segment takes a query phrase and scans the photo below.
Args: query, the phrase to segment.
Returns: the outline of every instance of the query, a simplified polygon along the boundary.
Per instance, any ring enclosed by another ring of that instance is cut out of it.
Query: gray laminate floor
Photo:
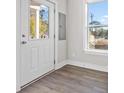
[[[18,93],[107,93],[108,89],[108,73],[98,71],[82,68],[69,65],[66,66],[52,73],[47,76],[46,76],[38,81],[25,88],[20,92]]]

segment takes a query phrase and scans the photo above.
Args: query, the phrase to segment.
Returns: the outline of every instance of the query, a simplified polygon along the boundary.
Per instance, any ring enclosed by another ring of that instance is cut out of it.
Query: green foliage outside
[[[45,34],[46,36],[48,31],[48,26],[47,22],[43,21],[42,17],[40,17],[39,24],[39,30],[40,38],[45,38]]]
[[[101,38],[108,39],[108,30],[101,27],[102,28],[95,28],[95,32],[94,30],[93,32],[91,27],[90,30],[91,34],[95,36],[95,38]]]
[[[39,35],[40,38],[45,38],[46,35],[48,31],[48,23],[42,20],[42,18],[40,16],[39,23],[39,33],[40,37]],[[36,22],[35,15],[31,15],[30,20],[30,35],[32,39],[36,37]]]
[[[36,34],[36,30],[35,32],[36,28],[35,30],[36,26],[36,22],[35,15],[31,15],[30,18],[30,35],[32,39],[35,38]]]

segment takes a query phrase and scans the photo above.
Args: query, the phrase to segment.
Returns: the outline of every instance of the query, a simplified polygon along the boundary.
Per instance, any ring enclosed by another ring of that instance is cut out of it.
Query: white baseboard
[[[59,69],[66,65],[71,65],[85,68],[96,70],[104,72],[108,72],[108,67],[107,66],[103,66],[87,63],[89,62],[83,62],[71,60],[67,60],[63,61],[55,65],[55,70]]]
[[[68,64],[67,62],[69,61],[67,60],[60,62],[55,65],[55,70],[59,69]]]
[[[86,68],[100,71],[107,72],[108,72],[108,67],[107,66],[103,66],[92,64],[87,63],[89,62],[82,62],[70,60],[67,60],[67,63],[70,65],[72,65]]]
[[[21,90],[20,87],[16,87],[16,93],[20,91]]]

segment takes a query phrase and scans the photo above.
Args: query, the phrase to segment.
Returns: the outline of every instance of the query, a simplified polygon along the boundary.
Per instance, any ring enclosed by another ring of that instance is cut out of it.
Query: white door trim
[[[21,64],[21,57],[20,59],[21,55],[21,46],[20,48],[21,44],[21,38],[20,40],[21,36],[21,25],[20,20],[21,22],[21,15],[20,17],[21,13],[21,0],[17,0],[16,5],[16,14],[17,12],[16,16],[16,20],[17,18],[16,25],[17,25],[16,28],[17,26],[16,30],[17,28],[16,35],[16,92],[20,91],[21,90],[20,75],[21,71],[21,67],[20,62]],[[55,37],[55,43],[54,41],[55,46],[53,47],[55,47],[54,52],[55,50],[55,57],[54,55],[55,59],[55,67],[56,69],[56,65],[58,61],[58,6],[56,5],[58,5],[56,1],[48,0],[45,1],[52,2],[53,2],[55,9],[55,28],[54,26],[55,31],[54,29],[55,33],[54,31]]]
[[[20,27],[21,23],[20,25],[21,17],[21,7],[20,3],[21,5],[21,0],[17,0],[16,5],[16,31],[17,29],[16,34],[16,90],[17,92],[20,91],[20,70],[21,72],[20,67],[21,69],[20,64],[20,60],[21,52],[21,48],[20,45],[21,47],[20,41],[21,41],[20,37],[21,33],[21,25]]]

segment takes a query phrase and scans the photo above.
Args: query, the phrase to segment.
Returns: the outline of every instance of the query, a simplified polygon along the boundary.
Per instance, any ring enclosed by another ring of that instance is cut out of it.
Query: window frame
[[[83,42],[84,52],[87,54],[96,55],[100,55],[107,56],[108,54],[108,50],[96,49],[90,49],[89,46],[88,40],[89,42],[88,37],[89,35],[88,32],[89,34],[88,30],[89,32],[88,27],[89,27],[88,22],[88,14],[89,16],[88,11],[88,2],[85,1],[84,6],[84,15],[85,13],[84,18],[84,28],[83,35],[84,39],[83,37]]]

